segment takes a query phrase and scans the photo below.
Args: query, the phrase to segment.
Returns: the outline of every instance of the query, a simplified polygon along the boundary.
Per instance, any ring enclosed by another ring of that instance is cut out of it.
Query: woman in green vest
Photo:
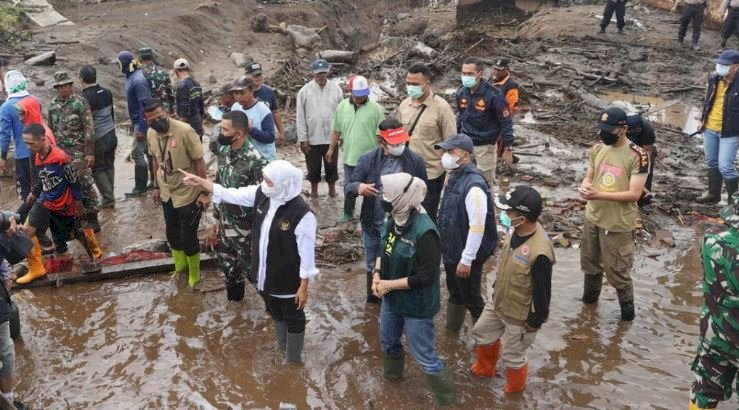
[[[383,230],[380,254],[373,275],[373,293],[382,300],[380,327],[384,377],[389,380],[397,380],[402,377],[404,366],[404,351],[400,340],[405,330],[410,351],[427,376],[439,405],[450,405],[455,402],[456,390],[451,369],[445,366],[438,356],[435,348],[434,319],[440,308],[440,269],[441,251],[439,234],[435,225],[421,205],[425,197],[427,188],[423,180],[406,173],[396,173],[382,176],[383,194],[382,207],[391,214]]]

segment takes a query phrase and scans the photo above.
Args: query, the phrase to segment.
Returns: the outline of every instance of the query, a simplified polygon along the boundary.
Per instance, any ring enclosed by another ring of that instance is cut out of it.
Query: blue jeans
[[[363,225],[363,237],[365,252],[365,258],[366,268],[367,272],[373,272],[375,267],[376,258],[379,256],[381,239],[379,234],[372,228],[368,228]],[[375,232],[375,234],[368,233],[370,232]]]
[[[133,161],[135,166],[148,167],[147,157],[148,153],[148,149],[147,138],[140,140],[134,138],[133,145],[133,149],[131,154],[131,158]]]
[[[704,142],[705,164],[710,169],[718,168],[721,174],[724,179],[732,179],[739,178],[735,165],[737,152],[739,145],[739,136],[731,137],[722,137],[720,133],[706,129],[703,134]]]
[[[400,340],[404,330],[411,353],[426,374],[432,375],[440,373],[444,369],[444,364],[439,358],[435,349],[434,319],[416,319],[402,316],[391,312],[387,303],[383,300],[381,309],[380,322],[380,334],[382,351],[387,355],[398,356],[404,351]]]

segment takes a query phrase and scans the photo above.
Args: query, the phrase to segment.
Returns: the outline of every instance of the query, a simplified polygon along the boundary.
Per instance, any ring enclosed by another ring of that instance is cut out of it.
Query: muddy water
[[[698,129],[701,113],[700,108],[695,106],[684,103],[677,103],[663,110],[647,115],[650,120],[661,123],[678,127],[690,135]],[[668,102],[668,101],[658,97],[648,96],[641,96],[618,92],[608,92],[602,95],[608,101],[614,103],[619,103],[631,112],[647,112]]]
[[[165,274],[124,280],[25,291],[15,294],[23,316],[23,340],[17,343],[18,394],[35,408],[93,408],[116,409],[147,408],[277,408],[282,401],[303,408],[432,408],[432,396],[420,368],[410,360],[403,380],[394,384],[382,380],[378,331],[378,307],[364,305],[364,278],[360,264],[339,269],[325,270],[311,284],[304,366],[283,366],[262,303],[251,288],[244,303],[227,303],[224,292],[192,293],[183,279],[176,283]],[[698,327],[700,267],[695,246],[697,231],[674,226],[668,219],[663,220],[675,236],[676,248],[641,248],[634,275],[639,318],[632,324],[620,324],[615,292],[606,286],[599,307],[584,307],[577,301],[583,287],[576,249],[558,249],[553,281],[551,315],[530,351],[529,383],[525,394],[509,397],[503,395],[504,378],[500,375],[491,380],[475,380],[467,374],[472,348],[469,321],[458,336],[443,332],[443,313],[437,317],[437,346],[444,360],[455,369],[462,408],[599,408],[684,408],[688,399],[690,368]],[[128,200],[102,215],[105,233],[101,235],[105,252],[151,237],[163,238],[160,211],[145,199]],[[332,225],[341,204],[324,197],[313,203],[322,226]],[[120,158],[118,176],[120,193],[131,187],[130,165]],[[492,262],[485,279],[488,298],[495,273]],[[7,206],[12,200],[8,194],[8,180],[2,180],[2,202]],[[216,272],[208,280],[219,281]],[[287,156],[299,164],[295,154]],[[283,151],[294,153],[293,146]]]

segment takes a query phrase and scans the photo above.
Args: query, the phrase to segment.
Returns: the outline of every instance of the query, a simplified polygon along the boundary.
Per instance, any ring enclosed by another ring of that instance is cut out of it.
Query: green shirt
[[[376,102],[369,100],[364,104],[359,106],[352,104],[351,99],[347,98],[340,103],[337,108],[333,123],[333,130],[340,133],[343,140],[343,156],[344,164],[350,166],[356,166],[361,156],[377,147],[377,133],[380,122],[384,120],[384,109]]]
[[[629,143],[619,147],[608,146],[603,144],[596,144],[591,151],[589,159],[589,165],[594,171],[592,182],[594,189],[599,192],[623,192],[629,190],[631,177],[637,174],[647,174],[649,167],[649,160],[645,151],[633,143]],[[605,200],[589,200],[586,207],[586,218],[601,229],[617,232],[629,232],[635,230],[638,211],[637,202],[621,202]]]

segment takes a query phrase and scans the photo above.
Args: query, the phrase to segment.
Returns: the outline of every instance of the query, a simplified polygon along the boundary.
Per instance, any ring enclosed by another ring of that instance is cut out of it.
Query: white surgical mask
[[[388,152],[393,156],[397,157],[402,155],[405,149],[405,144],[391,145],[388,144],[387,147]]]
[[[442,159],[442,164],[445,169],[450,171],[458,168],[459,166],[459,158],[452,155],[447,152],[442,155],[441,161]]]
[[[262,181],[261,183],[261,187],[262,193],[266,196],[270,198],[274,197],[277,193],[276,187],[267,185],[266,181]]]
[[[719,76],[724,77],[729,74],[730,70],[731,70],[731,66],[729,65],[716,64],[716,72]]]

